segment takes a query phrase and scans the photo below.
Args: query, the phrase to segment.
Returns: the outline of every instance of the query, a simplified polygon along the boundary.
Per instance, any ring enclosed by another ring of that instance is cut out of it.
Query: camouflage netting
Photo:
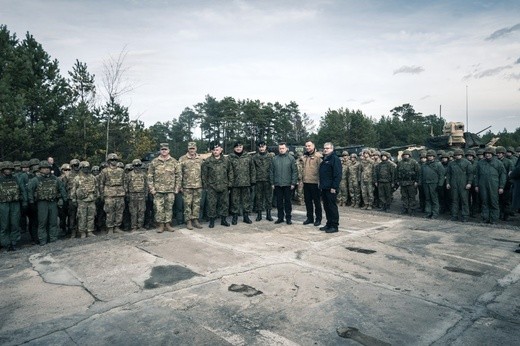
[[[425,146],[428,148],[436,150],[443,149],[450,149],[449,142],[449,136],[437,136],[435,137],[431,137],[426,139]],[[473,133],[465,132],[464,135],[465,143],[464,148],[477,147],[484,145],[482,141],[479,136]]]

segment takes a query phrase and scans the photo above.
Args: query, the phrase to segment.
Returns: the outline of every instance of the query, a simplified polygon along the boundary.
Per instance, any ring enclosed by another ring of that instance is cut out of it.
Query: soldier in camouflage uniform
[[[504,165],[495,156],[495,148],[490,147],[486,147],[484,151],[484,158],[478,162],[475,180],[476,190],[480,195],[482,206],[482,212],[481,216],[483,222],[493,224],[499,219],[499,195],[503,194],[506,181],[506,171]]]
[[[233,172],[230,166],[229,158],[222,155],[222,147],[218,144],[214,144],[212,147],[212,155],[202,163],[202,177],[203,187],[207,192],[208,209],[207,214],[209,218],[209,228],[214,228],[215,217],[221,216],[221,225],[228,227],[230,226],[226,219],[228,212],[229,199],[228,190],[231,186],[231,181],[233,181]]]
[[[304,197],[303,176],[303,152],[299,150],[296,154],[296,162],[298,174],[298,185],[296,189],[297,201],[298,205],[303,205],[304,203]]]
[[[374,196],[374,200],[373,207],[381,208],[381,201],[379,197],[379,190],[375,183],[375,178],[374,180],[374,191],[373,189]],[[374,170],[375,170],[377,165],[381,162],[381,153],[378,151],[374,150],[372,153],[372,159],[374,163]]]
[[[148,194],[148,189],[147,172],[142,169],[142,163],[140,159],[134,159],[131,164],[133,169],[127,173],[125,184],[125,190],[128,201],[128,205],[130,217],[130,231],[138,231],[144,227],[144,221],[146,202],[146,198]]]
[[[475,184],[473,183],[471,187],[468,193],[469,215],[474,218],[479,213],[480,205],[479,195],[475,190]],[[477,165],[476,154],[474,150],[471,149],[466,152],[465,156],[467,160],[471,163],[473,175],[472,180],[473,182],[475,181],[476,167]]]
[[[149,165],[148,172],[148,184],[150,193],[154,196],[154,200],[155,218],[158,225],[157,233],[161,233],[165,231],[174,232],[174,228],[171,226],[173,205],[175,201],[175,195],[180,191],[181,177],[181,173],[180,166],[177,160],[170,156],[169,143],[161,143],[160,150],[160,155],[153,160]]]
[[[452,221],[458,220],[459,210],[461,213],[461,221],[466,222],[469,215],[469,206],[468,193],[472,186],[474,174],[472,164],[466,159],[462,157],[464,153],[462,149],[458,148],[454,150],[454,160],[449,163],[446,175],[446,187],[451,193],[451,217]]]
[[[93,232],[95,225],[96,206],[95,203],[99,196],[99,189],[96,177],[91,174],[90,165],[88,161],[82,161],[80,164],[80,172],[74,177],[72,191],[72,196],[71,200],[78,205],[78,229],[81,239],[90,236],[94,236]],[[75,232],[73,232],[71,238],[75,238]]]
[[[202,191],[202,184],[201,169],[203,161],[203,157],[197,153],[197,147],[195,142],[188,142],[188,153],[179,159],[181,174],[181,189],[184,201],[184,217],[188,229],[193,231],[193,227],[201,230],[202,226],[199,221]]]
[[[242,143],[237,141],[234,145],[234,149],[233,153],[229,155],[230,164],[233,175],[233,179],[231,182],[231,205],[230,209],[232,214],[232,224],[236,226],[240,208],[243,207],[243,221],[249,224],[253,222],[249,219],[249,214],[252,210],[251,192],[250,188],[256,184],[256,173],[252,158],[251,156],[244,152]]]
[[[77,230],[77,216],[78,208],[77,204],[71,201],[71,192],[74,178],[78,175],[80,170],[79,165],[80,167],[80,161],[77,159],[72,159],[69,164],[71,169],[70,173],[67,178],[67,179],[63,181],[67,190],[67,194],[69,198],[68,203],[65,203],[64,206],[67,207],[67,219],[68,233],[72,234],[76,234]]]
[[[513,168],[516,167],[517,162],[519,157],[515,156],[515,151],[514,147],[510,146],[508,148],[507,146],[506,158],[510,160],[512,162],[512,166]]]
[[[447,212],[451,209],[451,195],[446,186],[446,179],[444,179],[444,186],[440,187],[438,193],[440,208],[440,214],[443,214]],[[447,171],[449,162],[450,162],[449,157],[449,152],[443,151],[441,150],[440,158],[439,160],[443,167],[445,172]]]
[[[349,153],[347,151],[343,151],[342,154],[341,160],[342,166],[342,178],[340,182],[339,190],[337,196],[339,206],[346,206],[348,202],[348,178],[347,180],[348,165],[350,165]]]
[[[425,200],[425,208],[426,218],[434,219],[438,218],[440,207],[439,202],[438,191],[440,187],[443,187],[445,179],[445,173],[444,168],[440,162],[436,158],[435,150],[428,150],[426,154],[427,161],[421,165],[421,169],[419,177],[419,183],[424,192]]]
[[[401,214],[409,213],[409,215],[413,215],[416,208],[416,199],[418,182],[420,167],[419,163],[415,159],[411,158],[411,152],[408,150],[404,150],[401,157],[402,158],[397,165],[396,177],[400,187],[402,206]]]
[[[349,191],[351,197],[351,201],[350,207],[359,207],[361,200],[360,186],[361,172],[361,165],[358,159],[357,154],[353,153],[350,156],[350,160],[351,162],[347,169],[347,175]]]
[[[29,232],[32,240],[34,244],[39,244],[38,229],[38,221],[37,208],[36,204],[29,204],[25,212],[27,216],[28,222]],[[40,161],[35,158],[29,159],[29,167],[26,174],[22,179],[26,187],[27,193],[29,193],[28,187],[31,179],[39,175],[39,165]]]
[[[387,152],[383,151],[381,154],[381,163],[378,164],[375,169],[375,183],[379,190],[379,196],[382,204],[381,211],[388,212],[391,204],[393,192],[393,188],[395,181],[395,164],[390,161],[391,155]]]
[[[68,199],[67,193],[66,189],[61,180],[51,173],[50,164],[46,161],[41,161],[39,165],[39,170],[40,174],[29,181],[28,190],[28,198],[29,204],[36,204],[38,219],[38,236],[40,245],[45,245],[48,241],[53,242],[57,240],[58,236],[58,223],[57,225],[58,215],[57,205],[59,199],[64,201]]]
[[[271,154],[267,151],[267,147],[265,141],[260,141],[258,144],[258,152],[253,157],[253,162],[255,167],[256,175],[255,198],[255,210],[257,213],[256,221],[262,221],[262,211],[266,210],[266,219],[269,221],[273,221],[271,213],[272,207],[272,190],[270,176],[271,165],[273,158]]]
[[[511,195],[512,185],[511,181],[509,178],[509,174],[514,168],[512,161],[506,157],[506,148],[502,146],[499,146],[495,148],[496,154],[496,158],[501,161],[504,166],[506,173],[506,182],[504,188],[504,192],[499,197],[500,214],[500,218],[504,221],[508,221],[511,211],[511,205],[512,193]]]
[[[27,194],[26,189],[19,175],[14,175],[14,163],[7,161],[0,163],[0,168],[1,172],[0,177],[0,244],[9,251],[15,251],[17,244],[20,240],[20,204],[23,208],[27,208]]]
[[[124,190],[125,180],[124,169],[117,166],[118,160],[117,154],[112,153],[107,156],[108,166],[99,174],[99,188],[101,197],[104,201],[104,210],[106,213],[106,220],[107,234],[111,235],[115,233],[123,233],[119,228],[122,223],[124,209],[125,189]]]
[[[371,210],[373,206],[374,200],[374,193],[373,195],[374,187],[374,168],[375,166],[373,161],[371,158],[370,153],[368,149],[364,149],[362,152],[360,173],[361,179],[361,192],[362,198],[364,205],[364,209]]]

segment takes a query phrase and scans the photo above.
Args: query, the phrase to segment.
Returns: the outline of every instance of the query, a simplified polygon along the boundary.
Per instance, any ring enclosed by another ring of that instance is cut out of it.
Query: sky
[[[408,103],[424,115],[441,114],[446,120],[466,122],[466,111],[468,116],[467,130],[477,132],[490,125],[494,133],[506,129],[511,132],[520,127],[520,0],[460,0],[309,0],[279,1],[113,0],[0,0],[0,22],[20,39],[29,31],[51,56],[59,61],[62,75],[67,76],[76,59],[87,64],[89,71],[95,75],[100,93],[103,64],[124,51],[127,82],[135,88],[120,100],[130,109],[131,118],[143,121],[147,126],[177,118],[183,109],[204,101],[205,95],[285,103],[293,101],[319,125],[320,118],[330,109],[346,108],[358,110],[375,119],[390,114],[392,108]]]

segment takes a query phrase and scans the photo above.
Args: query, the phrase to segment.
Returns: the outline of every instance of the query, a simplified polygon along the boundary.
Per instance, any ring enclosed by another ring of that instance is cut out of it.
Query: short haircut
[[[278,146],[283,146],[281,145],[286,146],[287,146],[286,142],[282,142],[278,143]]]
[[[324,144],[324,148],[326,146],[330,146],[332,150],[334,150],[334,146],[331,142],[327,142],[325,143]]]

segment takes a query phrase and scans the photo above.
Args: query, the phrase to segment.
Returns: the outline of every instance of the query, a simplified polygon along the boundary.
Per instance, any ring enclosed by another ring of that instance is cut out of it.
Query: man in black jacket
[[[341,162],[334,152],[334,147],[332,143],[328,142],[324,144],[323,152],[324,156],[319,168],[319,185],[323,202],[323,206],[326,214],[327,222],[325,226],[320,228],[320,230],[330,233],[338,232],[339,220],[339,216],[337,204],[337,194],[342,176],[342,169]]]

